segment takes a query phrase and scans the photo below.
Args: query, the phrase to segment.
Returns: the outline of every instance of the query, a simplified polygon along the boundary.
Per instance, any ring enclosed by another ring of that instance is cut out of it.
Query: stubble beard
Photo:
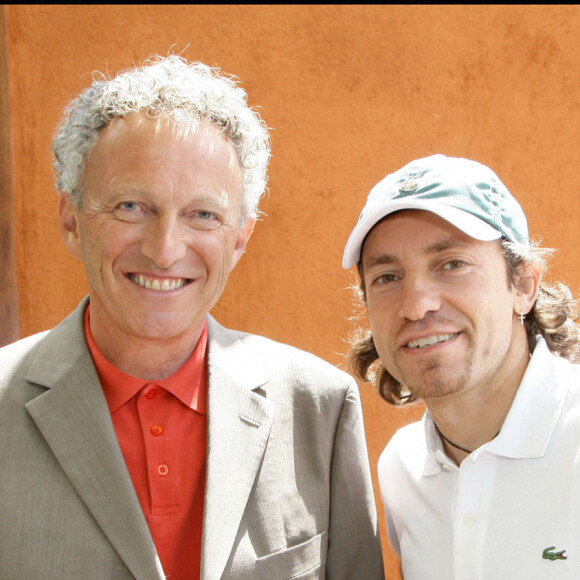
[[[404,377],[407,373],[397,365],[397,370],[399,375],[402,379],[402,384],[416,397],[423,400],[436,399],[455,394],[464,389],[471,379],[472,369],[472,354],[470,353],[464,364],[462,369],[445,369],[438,357],[426,362],[418,372],[418,377],[416,369],[413,373],[414,377]],[[452,373],[448,370],[457,371]]]

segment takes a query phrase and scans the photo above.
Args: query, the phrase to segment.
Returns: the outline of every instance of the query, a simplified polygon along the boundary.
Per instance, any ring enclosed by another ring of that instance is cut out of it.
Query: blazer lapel
[[[116,438],[108,407],[82,333],[82,318],[86,304],[85,300],[71,316],[49,334],[41,346],[30,368],[26,379],[49,388],[46,392],[27,403],[26,408],[79,495],[115,549],[136,578],[156,580],[164,577],[157,554]]]
[[[252,390],[263,384],[268,379],[260,373],[261,366],[259,361],[248,359],[249,351],[234,333],[225,329],[208,316],[209,336],[208,444],[202,551],[202,580],[218,580],[222,575],[231,553],[247,502],[265,452],[274,414],[274,404]]]

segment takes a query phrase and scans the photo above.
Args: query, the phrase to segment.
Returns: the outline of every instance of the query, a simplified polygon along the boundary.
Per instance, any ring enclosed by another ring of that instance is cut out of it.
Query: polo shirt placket
[[[151,515],[157,516],[168,515],[180,511],[180,491],[178,483],[180,479],[180,464],[176,455],[176,447],[172,445],[171,432],[171,418],[166,416],[172,405],[182,404],[158,384],[154,384],[145,386],[138,398],[137,406],[146,453],[147,469],[151,503]]]

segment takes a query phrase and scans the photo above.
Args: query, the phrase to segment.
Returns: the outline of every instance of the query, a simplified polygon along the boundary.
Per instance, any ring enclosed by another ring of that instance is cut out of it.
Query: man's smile
[[[127,274],[128,278],[138,285],[144,288],[159,291],[172,291],[178,289],[191,282],[191,279],[179,278],[153,278],[144,276],[140,274]]]
[[[419,349],[435,345],[440,343],[447,342],[456,337],[459,333],[454,333],[452,334],[439,334],[417,339],[412,340],[405,344],[405,348],[415,349]]]

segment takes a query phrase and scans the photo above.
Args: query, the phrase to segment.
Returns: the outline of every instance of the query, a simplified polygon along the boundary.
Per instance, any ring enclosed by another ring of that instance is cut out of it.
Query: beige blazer
[[[201,579],[318,579],[371,580],[384,578],[374,503],[357,386],[347,375],[314,356],[264,338],[225,329],[209,316],[208,448]],[[65,320],[50,332],[39,334],[0,349],[0,579],[5,580],[89,580],[122,579],[157,580],[165,577],[118,444],[108,408],[84,338],[83,317],[87,299]]]

